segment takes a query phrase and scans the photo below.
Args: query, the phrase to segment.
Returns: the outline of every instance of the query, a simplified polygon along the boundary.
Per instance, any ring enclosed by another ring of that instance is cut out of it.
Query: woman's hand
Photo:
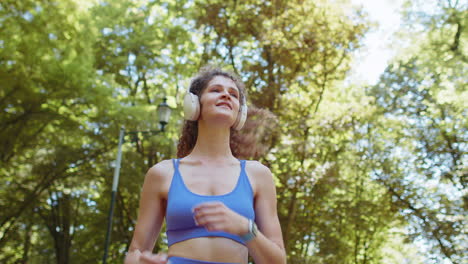
[[[208,231],[222,231],[230,233],[236,235],[242,235],[248,233],[248,219],[243,216],[238,214],[227,207],[224,203],[220,202],[207,202],[196,205],[193,209],[195,223],[200,226],[204,226]]]
[[[125,260],[125,264],[166,264],[168,263],[167,259],[167,255],[163,253],[153,254],[152,252],[148,251],[144,251],[143,253],[138,250],[134,250],[134,251],[129,253],[126,258]]]

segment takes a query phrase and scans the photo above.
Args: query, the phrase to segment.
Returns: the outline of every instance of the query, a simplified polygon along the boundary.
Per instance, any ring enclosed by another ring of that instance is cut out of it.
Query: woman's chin
[[[232,116],[224,114],[217,114],[219,115],[215,115],[208,118],[205,118],[202,120],[199,121],[205,122],[207,126],[224,127],[228,128],[232,127],[235,121],[236,120],[233,120]]]

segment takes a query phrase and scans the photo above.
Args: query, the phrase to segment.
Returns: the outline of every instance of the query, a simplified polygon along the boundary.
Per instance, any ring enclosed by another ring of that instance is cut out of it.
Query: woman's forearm
[[[258,232],[256,237],[246,243],[249,250],[249,254],[254,258],[256,264],[286,264],[286,255],[284,250],[278,245],[269,239],[259,232]]]

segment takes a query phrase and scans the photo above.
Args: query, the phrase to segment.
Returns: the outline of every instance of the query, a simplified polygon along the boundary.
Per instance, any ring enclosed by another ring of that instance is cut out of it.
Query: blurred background
[[[0,6],[0,263],[100,263],[105,250],[114,171],[121,164],[108,247],[108,263],[121,263],[128,248],[136,221],[140,189],[147,169],[161,160],[173,158],[183,118],[182,107],[183,97],[191,79],[204,64],[216,64],[238,73],[247,84],[250,105],[269,110],[278,117],[275,122],[265,122],[259,127],[264,151],[254,157],[271,168],[276,181],[279,212],[289,263],[360,264],[393,263],[467,263],[467,150],[468,2],[455,0],[409,1],[283,0],[213,1],[175,0],[160,1],[154,0],[2,0]],[[165,100],[171,109],[170,117],[162,132],[158,108]],[[120,163],[116,161],[121,126],[126,128]],[[165,233],[161,233],[154,251],[167,250]]]

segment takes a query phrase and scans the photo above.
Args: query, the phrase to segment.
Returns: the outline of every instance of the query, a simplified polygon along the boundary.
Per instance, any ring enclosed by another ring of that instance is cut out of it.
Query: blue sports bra
[[[231,239],[243,244],[245,244],[238,236],[226,232],[214,231],[208,231],[202,226],[197,226],[194,221],[193,217],[192,208],[201,203],[211,201],[219,201],[224,203],[227,207],[241,215],[254,220],[255,218],[253,191],[245,170],[245,160],[240,161],[241,167],[241,171],[235,188],[229,193],[222,195],[201,195],[191,192],[184,183],[179,171],[179,165],[180,159],[173,159],[174,168],[174,172],[171,184],[169,190],[166,211],[167,237],[169,246],[175,243],[193,238],[202,237],[223,237]]]

